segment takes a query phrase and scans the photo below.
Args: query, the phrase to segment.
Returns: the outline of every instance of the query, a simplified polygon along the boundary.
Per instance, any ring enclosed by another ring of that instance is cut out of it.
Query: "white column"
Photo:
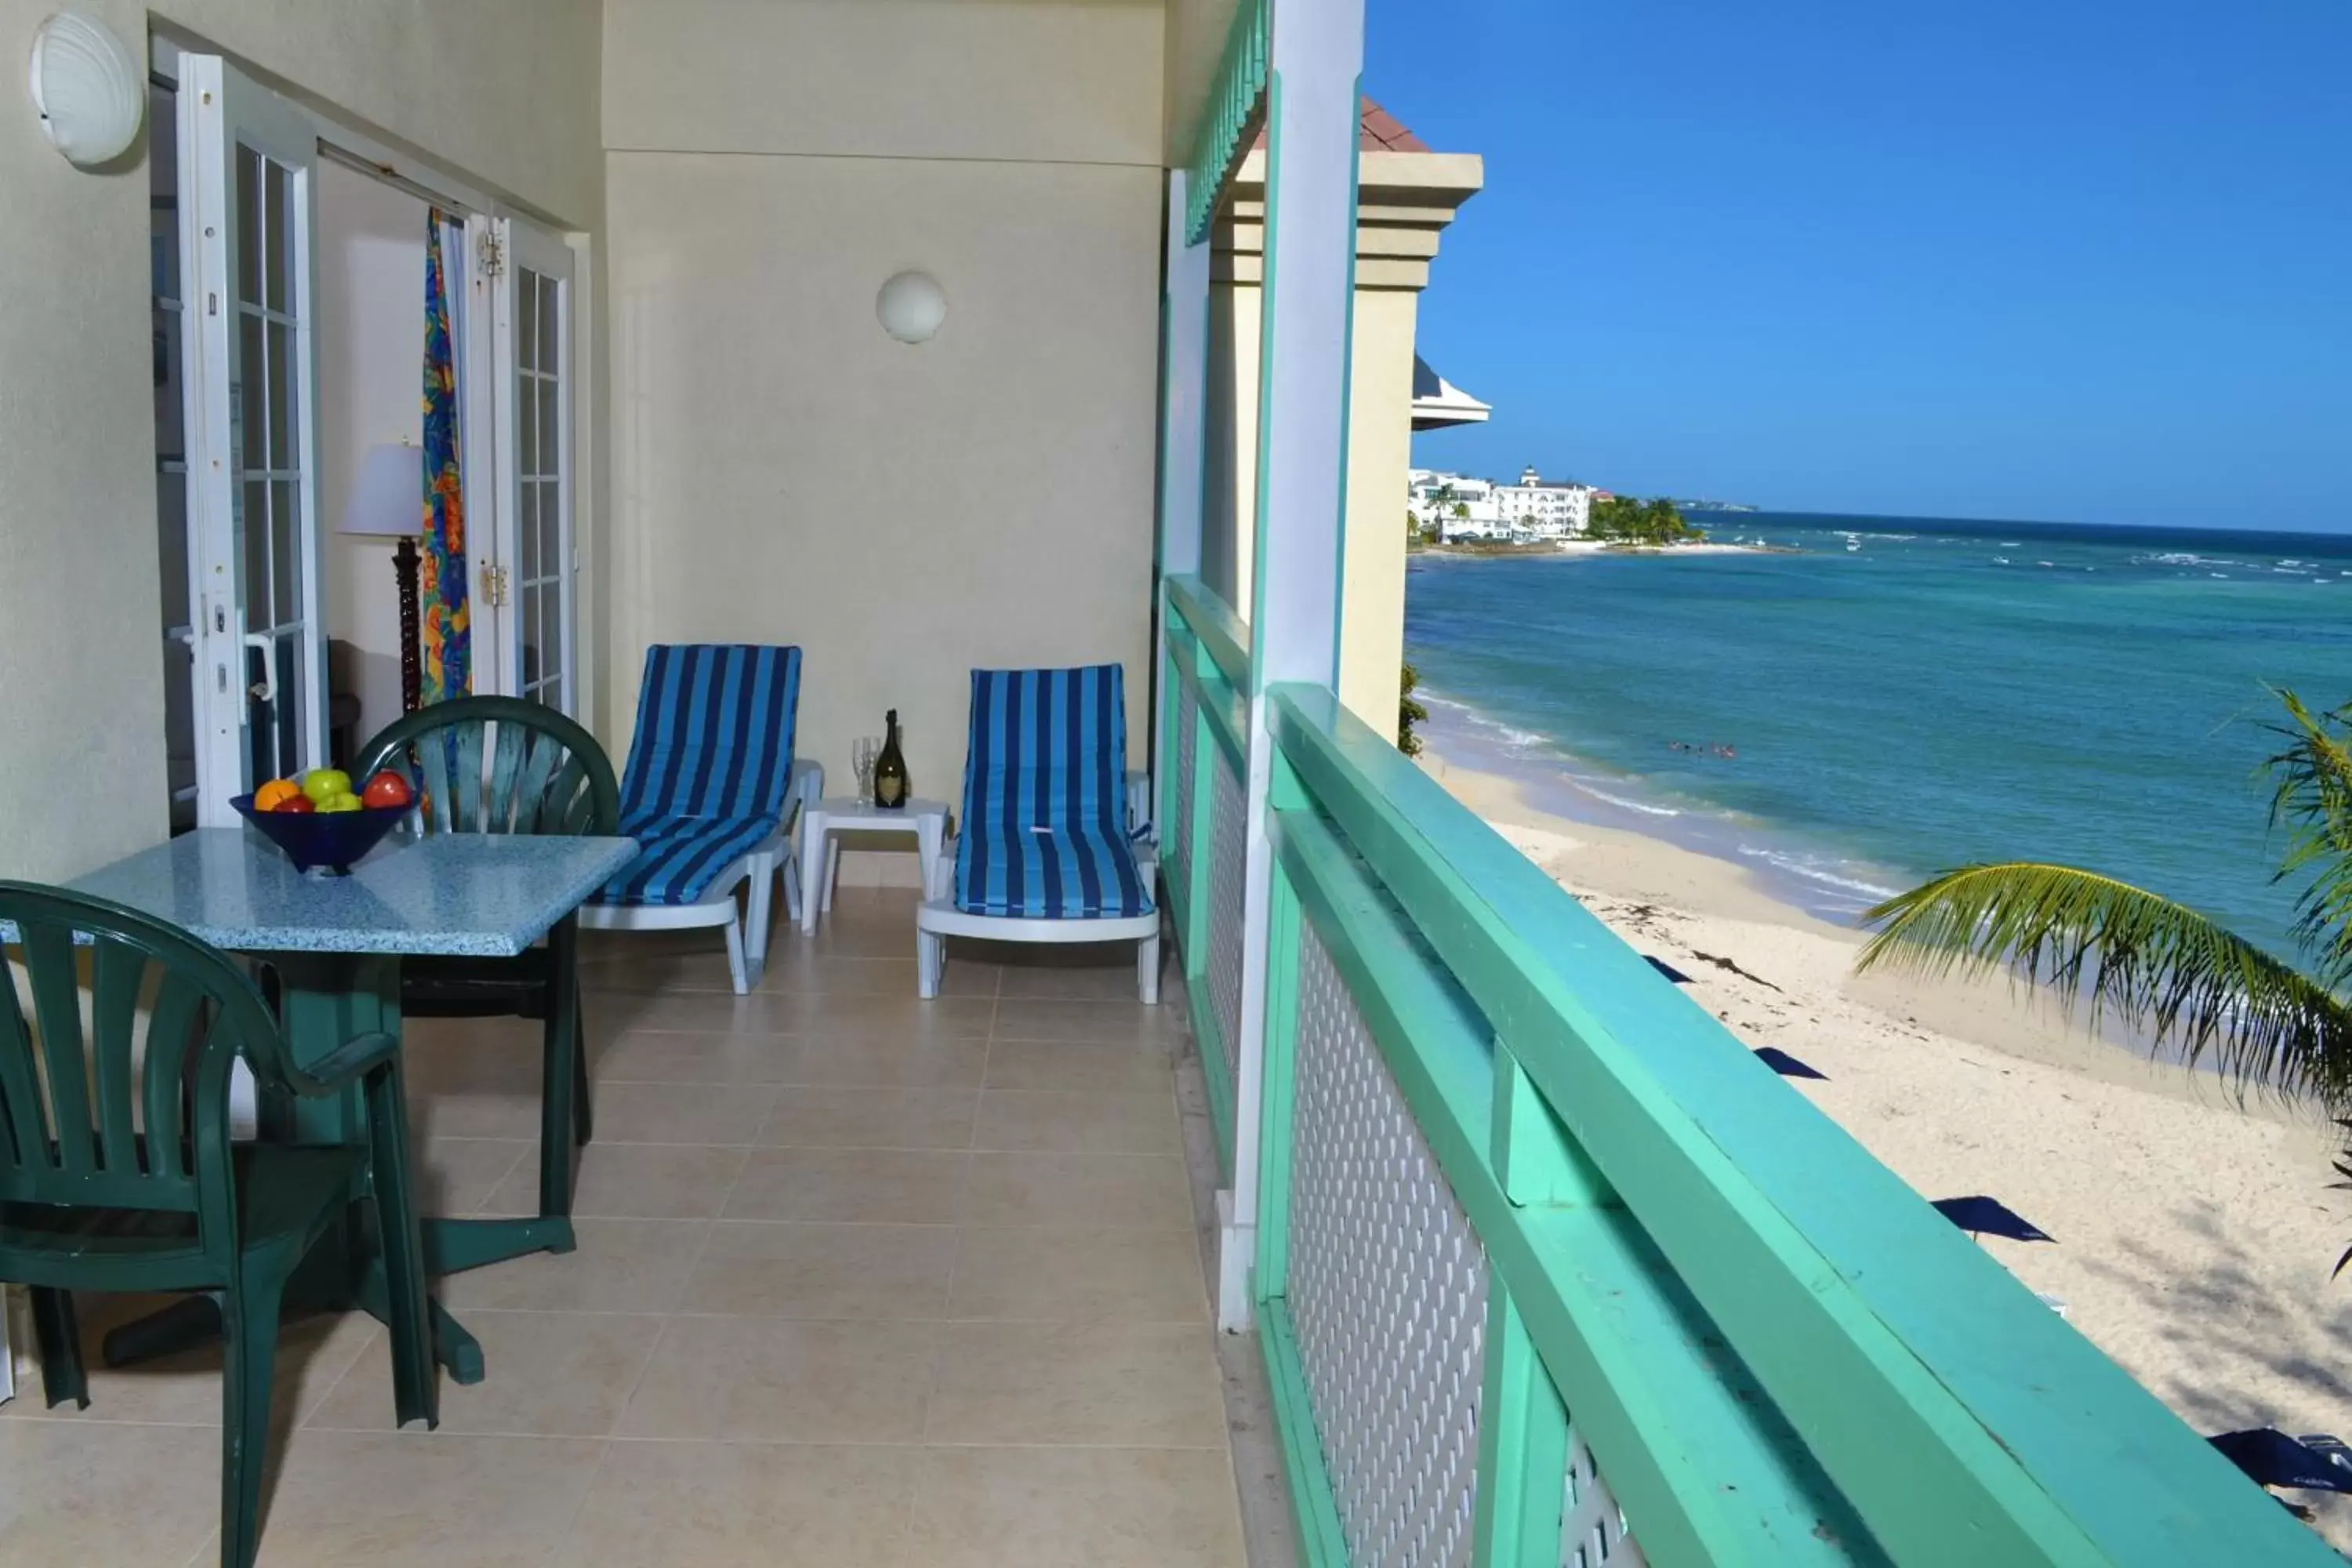
[[[1150,674],[1153,735],[1160,736],[1174,693],[1164,689],[1166,658],[1160,652],[1166,609],[1157,592],[1157,582],[1171,575],[1197,574],[1201,568],[1206,390],[1206,360],[1211,245],[1187,245],[1187,174],[1174,170],[1168,181],[1160,361],[1161,368],[1160,461],[1153,649]],[[1150,798],[1154,812],[1164,798],[1162,774],[1175,761],[1156,744],[1152,751]]]
[[[1197,574],[1201,560],[1207,327],[1212,246],[1205,240],[1196,245],[1186,244],[1187,174],[1176,170],[1169,175],[1162,325],[1161,440],[1159,509],[1159,564],[1162,576]]]
[[[1279,0],[1273,8],[1268,110],[1268,169],[1259,378],[1262,432],[1256,471],[1255,564],[1250,616],[1252,659],[1243,982],[1234,1113],[1234,1186],[1221,1200],[1220,1325],[1232,1332],[1248,1326],[1252,1306],[1247,1281],[1255,1249],[1271,875],[1267,803],[1274,760],[1264,691],[1273,682],[1307,681],[1337,688],[1344,535],[1349,365],[1353,290],[1360,82],[1363,36],[1363,0]]]

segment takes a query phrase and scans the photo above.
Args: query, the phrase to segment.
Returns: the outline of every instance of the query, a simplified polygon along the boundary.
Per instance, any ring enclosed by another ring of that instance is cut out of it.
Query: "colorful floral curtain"
[[[430,704],[467,693],[470,688],[470,623],[459,461],[458,404],[443,244],[444,226],[454,221],[437,210],[429,215],[425,275],[423,404],[425,490],[420,580],[421,702]]]

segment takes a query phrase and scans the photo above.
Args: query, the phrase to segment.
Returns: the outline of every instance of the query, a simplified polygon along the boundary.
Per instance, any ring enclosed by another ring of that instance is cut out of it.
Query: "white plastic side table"
[[[916,838],[924,889],[930,889],[942,851],[949,806],[944,802],[912,797],[900,808],[885,808],[850,797],[824,798],[803,809],[800,847],[802,860],[802,929],[805,934],[815,931],[819,911],[831,909],[839,851],[829,837],[835,832],[912,834]]]

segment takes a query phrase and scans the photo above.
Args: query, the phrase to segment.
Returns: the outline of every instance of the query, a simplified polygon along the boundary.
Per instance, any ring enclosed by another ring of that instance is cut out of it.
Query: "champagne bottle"
[[[908,774],[899,743],[897,710],[890,710],[886,716],[886,740],[875,763],[873,784],[875,804],[880,809],[902,809],[909,795]]]

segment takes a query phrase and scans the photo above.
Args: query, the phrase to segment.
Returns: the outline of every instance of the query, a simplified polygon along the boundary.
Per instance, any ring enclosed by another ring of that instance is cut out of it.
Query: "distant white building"
[[[1424,527],[1435,526],[1444,540],[1508,538],[1510,531],[1495,499],[1495,487],[1486,480],[1444,471],[1414,469],[1409,471],[1408,510]]]
[[[1500,516],[1515,531],[1537,539],[1559,539],[1584,534],[1588,528],[1594,488],[1576,481],[1541,479],[1533,468],[1524,468],[1517,484],[1491,486],[1492,497]]]

